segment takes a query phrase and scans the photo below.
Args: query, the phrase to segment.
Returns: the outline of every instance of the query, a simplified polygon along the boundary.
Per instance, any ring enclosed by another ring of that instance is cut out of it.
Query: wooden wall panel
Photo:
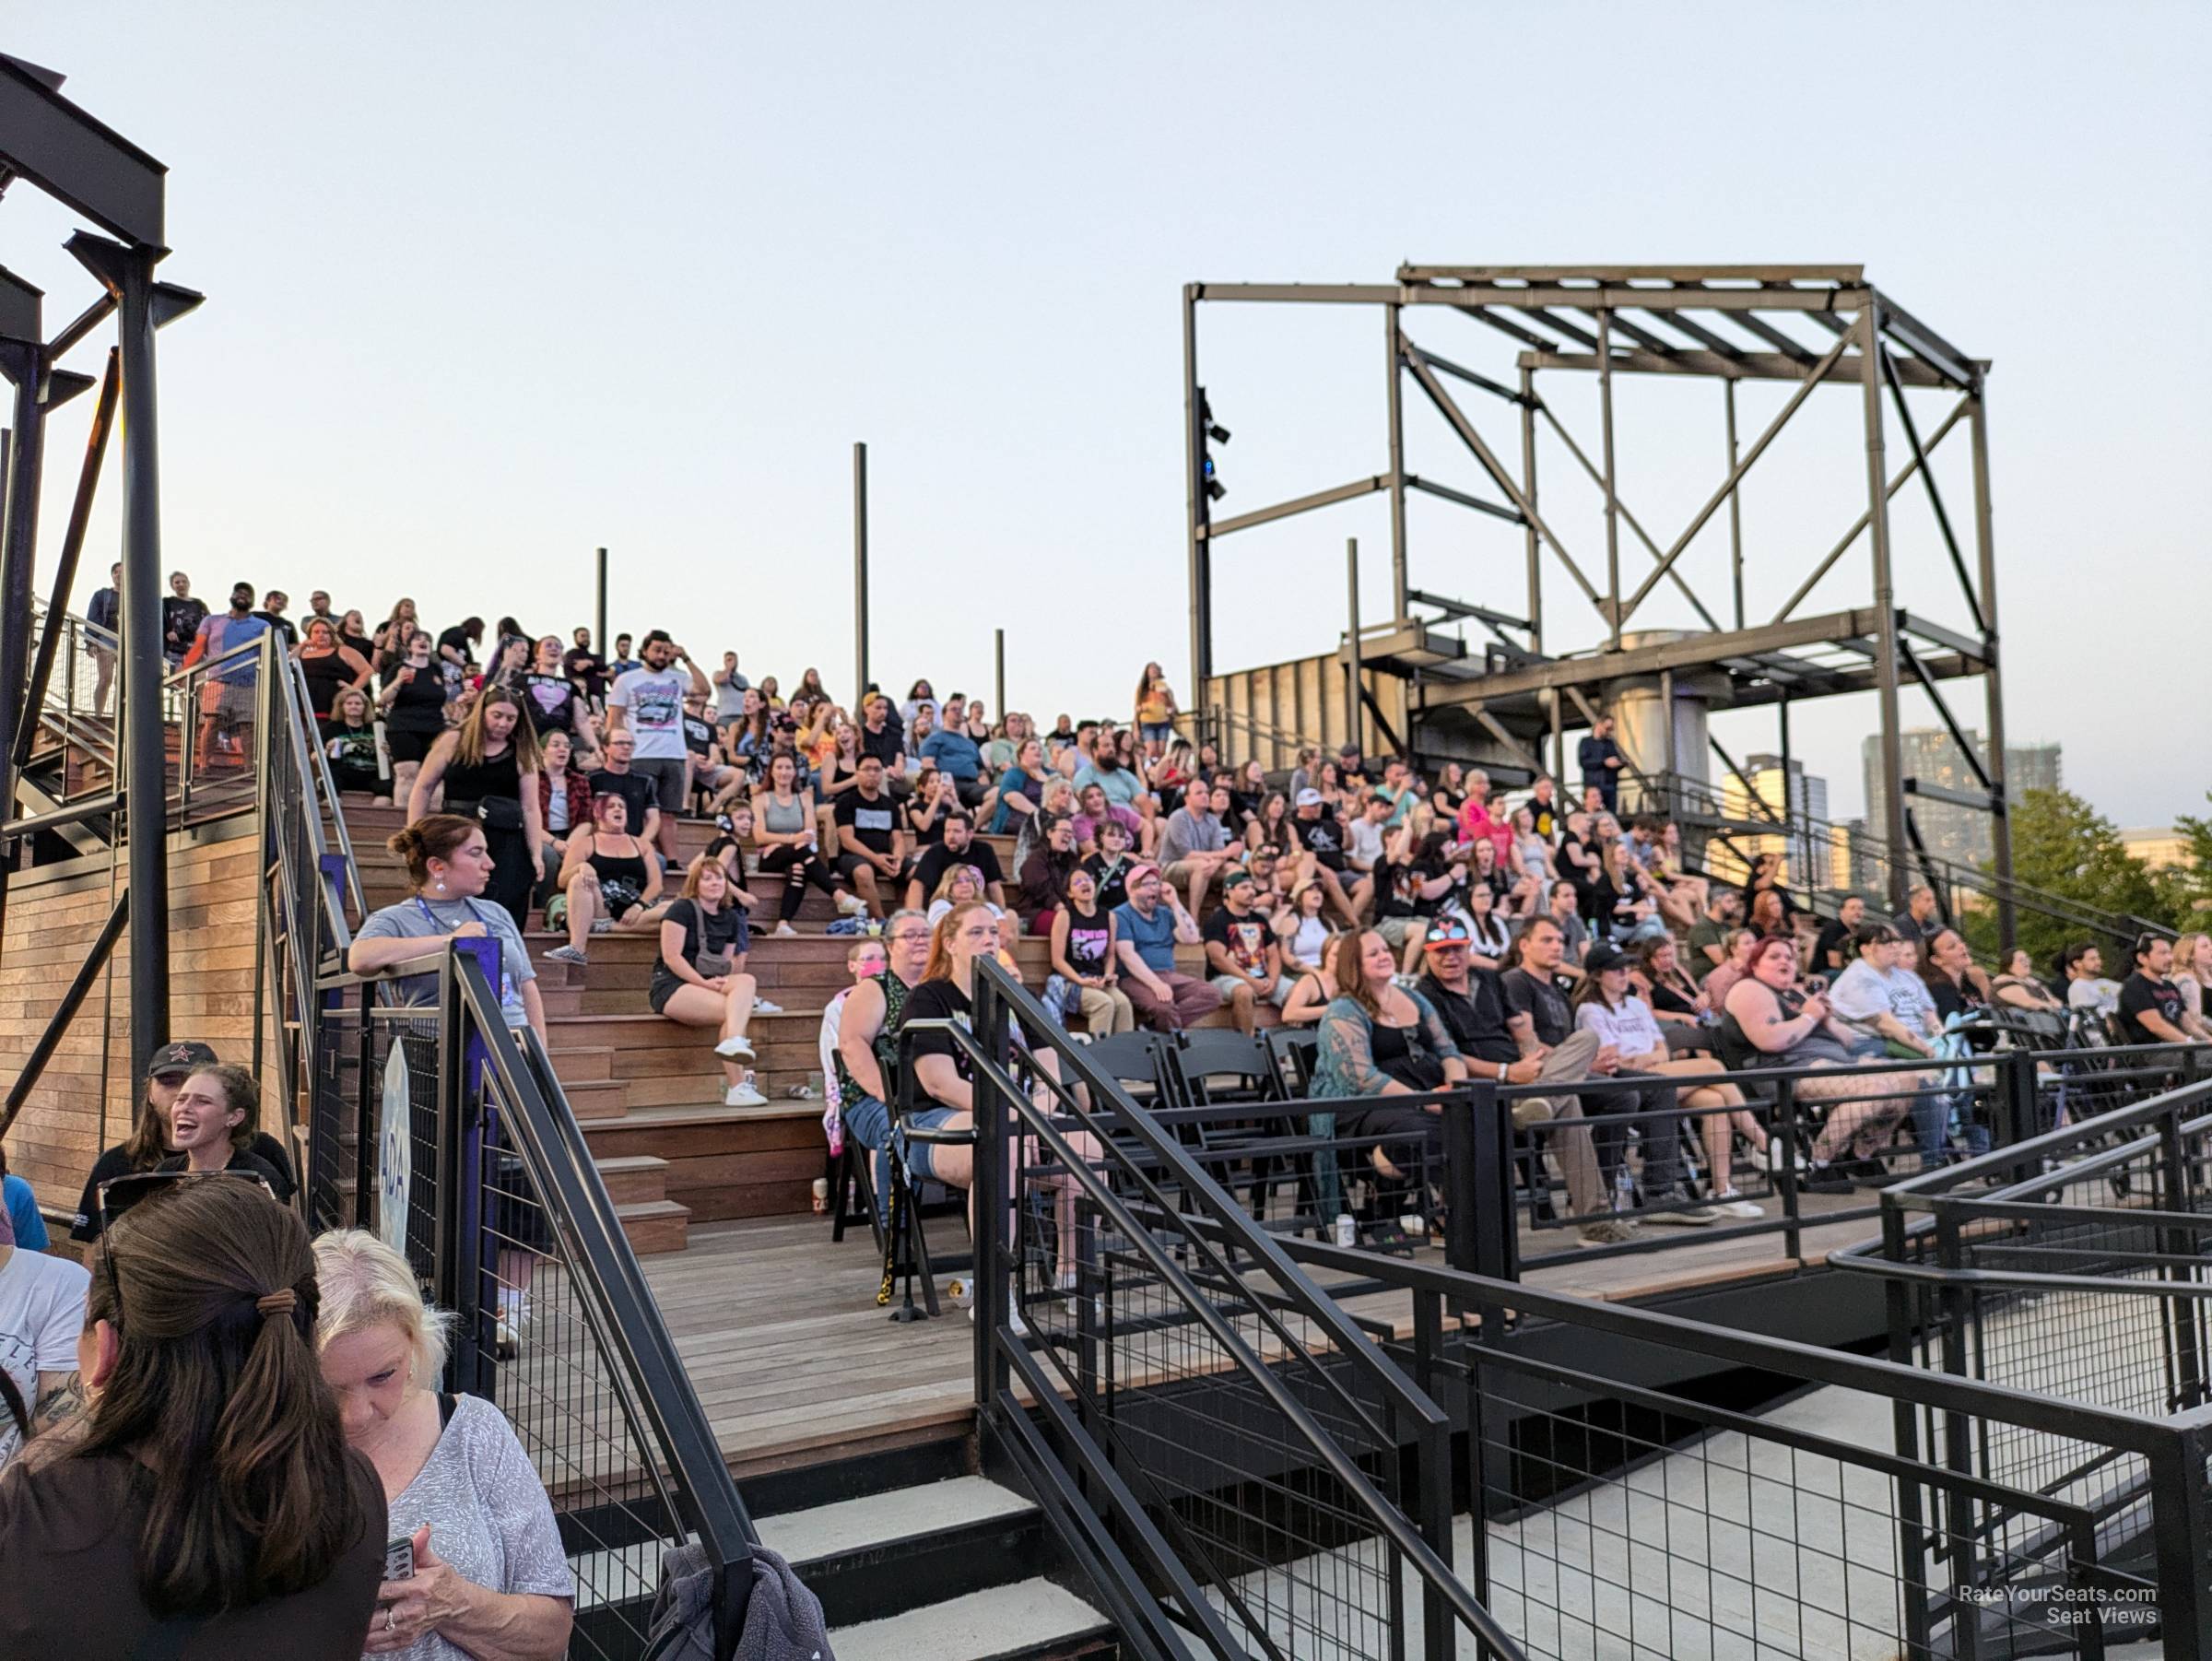
[[[127,926],[113,960],[93,987],[6,1138],[10,1169],[31,1182],[44,1210],[71,1210],[90,1166],[101,1149],[125,1136],[137,1094],[129,1074],[128,964],[131,936]],[[256,846],[248,835],[209,840],[202,836],[172,844],[171,866],[171,1019],[173,1036],[207,1043],[226,1060],[251,1061]],[[0,958],[0,1079],[14,1080],[105,920],[111,901],[104,860],[83,859],[18,874],[11,884]],[[268,1101],[265,1117],[282,1117],[279,1103]]]

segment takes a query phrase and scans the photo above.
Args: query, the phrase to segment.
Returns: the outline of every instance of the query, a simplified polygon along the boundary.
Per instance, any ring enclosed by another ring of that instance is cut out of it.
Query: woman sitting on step
[[[547,960],[581,965],[589,961],[584,943],[594,932],[643,929],[659,921],[662,878],[657,855],[629,831],[627,801],[609,793],[593,800],[591,825],[570,834],[559,879],[561,905],[547,903],[547,926],[566,926],[570,941],[547,953]]]
[[[734,961],[743,915],[731,901],[728,875],[720,862],[701,855],[691,864],[680,898],[668,906],[660,925],[660,948],[647,997],[653,1012],[685,1026],[715,1028],[719,1037],[714,1048],[726,1078],[725,1106],[759,1106],[768,1100],[754,1085],[746,1066],[755,1054],[746,1031],[756,1005],[757,983]]]
[[[814,793],[803,783],[796,758],[778,753],[770,760],[766,784],[754,795],[755,844],[759,850],[759,869],[782,874],[784,881],[775,934],[787,937],[796,933],[791,925],[799,913],[806,887],[811,884],[834,901],[838,891],[824,858]]]

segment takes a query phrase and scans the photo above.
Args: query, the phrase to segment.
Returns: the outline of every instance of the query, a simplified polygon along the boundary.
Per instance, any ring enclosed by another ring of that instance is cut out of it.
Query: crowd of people
[[[832,903],[837,929],[882,941],[881,987],[926,961],[935,931],[980,906],[1009,969],[1022,935],[1044,941],[1049,968],[1035,990],[1049,1014],[1088,1035],[1280,1021],[1316,1031],[1318,1092],[1362,1100],[1432,1090],[1493,1066],[1500,1081],[1575,1084],[1515,1104],[1526,1119],[1635,1113],[1641,1160],[1625,1206],[1620,1137],[1547,1132],[1586,1241],[1616,1243],[1645,1222],[1698,1225],[1758,1211],[1734,1182],[1735,1162],[1777,1152],[1726,1072],[1779,1066],[1849,1069],[1797,1089],[1822,1116],[1800,1183],[1815,1191],[1879,1179],[1898,1137],[1930,1164],[1981,1147],[1986,1131],[1929,1082],[1980,1011],[2015,1006],[2109,1018],[2115,1041],[2178,1043],[2206,1037],[2206,942],[2151,943],[2125,979],[2107,978],[2096,946],[2071,948],[2046,984],[2018,960],[1986,973],[1923,889],[1887,921],[1854,896],[1824,922],[1786,884],[1778,854],[1759,854],[1738,882],[1690,870],[1675,823],[1619,809],[1625,759],[1605,718],[1579,744],[1580,790],[1540,776],[1509,798],[1481,769],[1306,748],[1285,776],[1194,742],[1159,664],[1143,666],[1124,717],[1040,721],[915,680],[900,701],[873,685],[841,702],[816,669],[751,680],[728,651],[710,668],[663,630],[597,643],[472,617],[433,634],[405,598],[375,627],[319,592],[295,624],[285,595],[236,585],[226,612],[209,615],[177,576],[165,622],[178,661],[215,660],[274,629],[299,660],[337,783],[406,809],[400,846],[418,892],[361,931],[357,969],[419,948],[380,943],[479,928],[512,935],[517,1008],[535,1007],[523,933],[536,925],[566,934],[548,959],[583,966],[599,934],[641,930],[658,944],[646,998],[653,1011],[710,1034],[731,1105],[759,1104],[749,1022],[777,1010],[747,969],[763,876],[778,879],[773,933],[793,935],[810,889]],[[862,1039],[823,1043],[830,1117],[877,1153],[888,1143],[859,1058],[900,1000],[863,984]],[[209,680],[199,741],[218,755],[253,707],[235,679]],[[679,863],[676,827],[687,816],[715,820],[707,852]],[[1403,1138],[1373,1151],[1378,1176],[1402,1182]],[[1406,1134],[1405,1113],[1384,1102],[1362,1115]]]
[[[449,1317],[425,1305],[409,1263],[374,1235],[344,1230],[312,1238],[292,1204],[293,1172],[282,1142],[265,1132],[253,1074],[187,1041],[156,1052],[129,1137],[100,1156],[70,1233],[88,1248],[85,1266],[46,1252],[44,1231],[21,1229],[15,1190],[0,1230],[0,1654],[175,1655],[268,1655],[348,1661],[366,1653],[436,1661],[474,1655],[549,1660],[568,1652],[575,1588],[549,1497],[508,1420],[487,1399],[441,1392]]]

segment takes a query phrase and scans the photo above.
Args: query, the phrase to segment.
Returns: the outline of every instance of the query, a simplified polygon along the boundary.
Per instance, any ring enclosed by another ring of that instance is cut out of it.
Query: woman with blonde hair
[[[2174,943],[2172,967],[2168,976],[2181,992],[2186,1011],[2201,1019],[2205,1019],[2207,987],[2212,985],[2212,937],[2201,932],[2181,934]]]
[[[347,1443],[374,1467],[389,1511],[388,1537],[409,1539],[413,1574],[382,1582],[368,1635],[371,1654],[403,1649],[425,1661],[495,1654],[505,1661],[550,1661],[565,1653],[573,1621],[573,1580],[548,1498],[533,1463],[500,1408],[480,1396],[443,1394],[440,1386],[453,1316],[425,1305],[407,1261],[372,1234],[354,1230],[324,1233],[312,1245],[320,1303],[314,1327],[321,1375],[335,1400]]]
[[[668,906],[661,920],[659,946],[647,998],[653,1012],[688,1027],[712,1028],[717,1031],[715,1052],[725,1074],[725,1106],[762,1106],[767,1099],[756,1088],[746,1065],[755,1054],[746,1032],[759,995],[756,978],[735,968],[734,957],[741,938],[742,916],[732,896],[730,875],[722,864],[702,854],[691,863],[679,898]]]

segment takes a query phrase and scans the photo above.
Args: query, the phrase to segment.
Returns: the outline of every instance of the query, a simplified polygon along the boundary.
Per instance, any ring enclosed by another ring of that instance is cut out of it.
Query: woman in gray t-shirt
[[[314,1243],[320,1304],[316,1332],[321,1372],[337,1399],[347,1443],[370,1459],[382,1481],[389,1510],[388,1539],[408,1539],[413,1574],[383,1583],[367,1637],[367,1654],[403,1655],[409,1661],[457,1661],[487,1652],[519,1660],[564,1655],[573,1622],[573,1579],[544,1485],[499,1407],[478,1396],[439,1394],[447,1317],[424,1306],[406,1262],[383,1243],[360,1230],[327,1232]]]
[[[489,936],[500,948],[497,991],[509,1027],[530,1026],[545,1038],[545,1021],[531,956],[506,908],[480,899],[492,876],[494,863],[482,828],[476,820],[447,814],[429,814],[393,835],[389,845],[405,859],[415,893],[407,899],[370,914],[357,932],[348,955],[348,968],[357,974],[368,974],[435,950],[438,944],[451,939]],[[395,1002],[409,1005],[436,1003],[440,978],[434,973],[402,976],[390,983]]]

